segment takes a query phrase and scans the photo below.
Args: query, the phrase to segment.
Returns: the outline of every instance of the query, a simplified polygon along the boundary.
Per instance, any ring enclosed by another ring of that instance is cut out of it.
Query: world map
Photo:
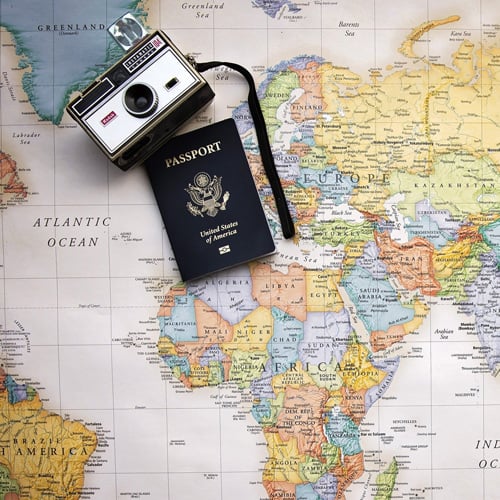
[[[479,18],[456,2],[428,3],[422,11],[405,2],[403,21],[383,19],[392,2],[370,3],[373,13],[363,15],[346,2],[247,2],[242,15],[228,2],[182,3],[70,2],[63,5],[1,0],[1,74],[2,300],[0,390],[0,498],[154,498],[161,499],[216,498],[321,500],[415,498],[495,498],[500,441],[495,427],[499,416],[500,318],[500,32],[493,2],[482,1]],[[199,47],[199,32],[212,39],[212,50],[236,59],[226,41],[240,24],[248,31],[249,43],[267,33],[266,58],[251,62],[275,160],[298,233],[293,240],[283,240],[268,180],[264,173],[243,84],[231,71],[215,70],[206,77],[216,90],[216,101],[193,121],[194,128],[219,120],[221,108],[235,119],[277,246],[276,255],[188,283],[182,283],[143,170],[122,173],[107,162],[63,111],[71,95],[89,84],[121,55],[106,35],[106,27],[129,8],[149,26],[161,26],[204,59],[215,58],[208,47]],[[321,48],[306,54],[301,47],[316,29],[322,38]],[[353,46],[384,54],[375,65]]]

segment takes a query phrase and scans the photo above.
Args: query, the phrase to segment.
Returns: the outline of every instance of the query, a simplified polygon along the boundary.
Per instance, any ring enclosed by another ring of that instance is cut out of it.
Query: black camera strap
[[[249,87],[248,104],[253,119],[258,141],[261,156],[265,171],[269,181],[275,201],[284,237],[289,238],[293,237],[295,233],[295,229],[276,167],[268,137],[266,125],[260,105],[252,75],[247,69],[237,63],[213,61],[212,62],[196,63],[196,68],[200,73],[219,66],[226,66],[240,73],[246,80]]]

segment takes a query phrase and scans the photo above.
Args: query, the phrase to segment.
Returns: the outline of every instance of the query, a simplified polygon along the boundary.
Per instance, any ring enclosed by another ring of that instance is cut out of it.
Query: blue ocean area
[[[41,119],[59,123],[72,91],[84,89],[112,63],[121,57],[122,53],[107,34],[107,27],[128,11],[139,13],[135,11],[138,1],[110,0],[103,2],[96,0],[89,0],[85,2],[74,0],[54,0],[50,2],[39,0],[0,0],[1,15],[0,24],[12,34],[16,45],[16,53],[21,57],[20,68],[31,67],[23,76],[23,87],[34,109]]]

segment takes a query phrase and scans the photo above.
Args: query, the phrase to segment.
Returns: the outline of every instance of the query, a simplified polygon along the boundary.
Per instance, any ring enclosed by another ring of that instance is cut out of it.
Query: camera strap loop
[[[266,125],[257,94],[255,84],[251,73],[244,67],[236,63],[213,61],[214,62],[197,63],[196,68],[200,73],[219,66],[226,66],[240,73],[246,80],[249,86],[248,103],[251,114],[253,119],[258,141],[262,162],[272,190],[281,224],[283,235],[287,239],[293,237],[295,233],[295,228],[289,210],[283,189],[277,171],[267,133]]]

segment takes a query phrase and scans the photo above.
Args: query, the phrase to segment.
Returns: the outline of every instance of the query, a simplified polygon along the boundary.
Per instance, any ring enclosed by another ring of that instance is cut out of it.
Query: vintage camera
[[[128,12],[107,29],[121,47],[127,51],[124,57],[103,74],[77,97],[68,104],[67,111],[94,141],[112,162],[125,171],[143,161],[157,149],[184,123],[213,99],[213,91],[188,58],[184,56],[161,30],[148,34],[134,16]]]

